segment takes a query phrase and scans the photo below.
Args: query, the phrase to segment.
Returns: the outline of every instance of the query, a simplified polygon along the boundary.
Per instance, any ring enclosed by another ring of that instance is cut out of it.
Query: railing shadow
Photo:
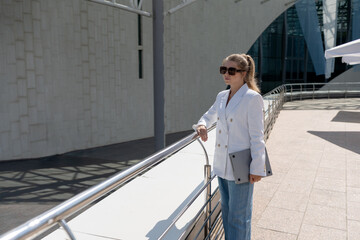
[[[159,238],[171,224],[172,222],[175,218],[180,212],[188,203],[193,196],[200,190],[204,183],[200,183],[189,195],[166,220],[162,220],[156,223],[156,224],[146,235],[146,237],[150,240],[158,240]],[[176,228],[175,224],[167,234],[164,239],[174,239],[183,233],[188,226],[189,224],[188,222],[185,226],[180,229]]]
[[[0,204],[25,203],[45,203],[53,205],[62,202],[91,187],[107,179],[111,176],[128,168],[136,164],[146,157],[154,153],[154,143],[152,138],[148,138],[139,140],[84,150],[80,150],[60,155],[56,155],[42,158],[0,162]],[[175,142],[180,138],[187,135],[193,131],[186,131],[180,133],[167,135],[167,145]],[[141,151],[138,150],[141,146]]]
[[[112,175],[129,167],[135,164],[138,160],[113,161],[101,159],[97,159],[69,156],[54,156],[49,159],[20,161],[1,163],[0,178],[0,204],[27,202],[40,203],[60,203],[98,183],[106,179]]]

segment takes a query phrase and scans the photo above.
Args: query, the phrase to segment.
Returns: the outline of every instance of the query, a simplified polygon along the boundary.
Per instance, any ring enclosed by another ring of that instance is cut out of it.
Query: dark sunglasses
[[[231,67],[228,68],[224,66],[220,66],[220,74],[226,74],[227,71],[229,75],[235,75],[237,71],[238,72],[243,72],[246,70],[241,70]]]

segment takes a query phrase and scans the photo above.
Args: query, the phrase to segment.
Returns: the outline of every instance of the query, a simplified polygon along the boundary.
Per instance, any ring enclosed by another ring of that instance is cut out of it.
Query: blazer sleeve
[[[197,127],[201,125],[203,125],[207,128],[211,127],[217,120],[217,103],[219,96],[218,94],[216,101],[215,102],[209,109],[200,119],[197,123],[192,126],[192,127],[196,132]]]
[[[265,148],[264,133],[263,104],[263,100],[261,95],[258,94],[253,96],[250,100],[248,107],[248,123],[250,139],[250,148],[251,152],[252,160],[250,167],[250,173],[254,175],[266,176],[265,167]]]

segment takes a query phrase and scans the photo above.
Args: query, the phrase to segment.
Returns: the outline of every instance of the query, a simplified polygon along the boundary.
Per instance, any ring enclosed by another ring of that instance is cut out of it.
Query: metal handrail
[[[168,157],[198,139],[197,134],[193,133],[168,147],[146,158],[139,163],[121,172],[99,184],[79,194],[59,205],[25,223],[1,236],[0,240],[26,239],[30,237],[34,237],[49,229],[57,224],[63,226],[71,239],[76,239],[66,223],[65,219],[73,215],[82,209],[116,188],[148,170],[153,166],[163,161]],[[344,97],[348,92],[348,86],[359,85],[359,97],[360,95],[360,83],[306,83],[304,84],[285,84],[278,87],[263,96],[263,98],[268,100],[268,108],[264,111],[265,121],[265,141],[269,136],[270,132],[281,109],[284,103],[288,101],[292,101],[295,94],[300,95],[301,100],[305,94],[312,93],[312,98],[316,97],[323,97],[321,89],[315,91],[315,84],[327,90],[327,97],[330,98],[331,92],[329,86],[345,86]],[[205,152],[206,160],[205,171],[207,176],[211,171],[209,169],[209,162],[206,150],[201,142],[199,141]],[[212,214],[211,209],[210,202],[207,202],[206,219]],[[211,186],[210,183],[213,178],[206,176],[204,186]],[[212,222],[208,221],[207,233],[209,233]],[[211,191],[207,190],[207,199],[211,198]],[[307,91],[305,86],[312,86],[311,91]],[[295,91],[298,87],[301,91]],[[340,90],[335,89],[337,94]],[[214,125],[209,131],[215,128]],[[290,99],[286,98],[290,95]]]
[[[64,228],[71,239],[75,239],[70,229],[66,223],[65,219],[71,216],[103,196],[125,183],[148,170],[153,166],[162,162],[168,157],[178,151],[195,141],[198,137],[196,133],[193,133],[164,149],[159,151],[148,157],[139,163],[86,190],[57,206],[34,218],[6,233],[0,236],[0,240],[11,240],[26,239],[37,236],[43,232],[58,224],[65,227]],[[208,129],[210,131],[216,127],[214,126]],[[208,158],[207,160],[207,166],[208,164]]]
[[[343,82],[341,83],[308,83],[286,84],[282,85],[263,95],[263,98],[267,100],[268,104],[267,108],[264,112],[265,120],[265,131],[264,129],[265,137],[265,141],[269,136],[270,132],[274,124],[278,114],[282,107],[285,102],[296,100],[311,99],[319,98],[346,97],[350,96],[350,92],[354,97],[360,97],[360,82]]]

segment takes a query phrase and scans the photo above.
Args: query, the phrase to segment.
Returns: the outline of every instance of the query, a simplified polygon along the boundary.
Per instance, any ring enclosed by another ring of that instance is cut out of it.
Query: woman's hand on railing
[[[202,141],[206,142],[208,138],[207,132],[207,128],[203,125],[201,125],[197,127],[197,133],[200,137]]]

